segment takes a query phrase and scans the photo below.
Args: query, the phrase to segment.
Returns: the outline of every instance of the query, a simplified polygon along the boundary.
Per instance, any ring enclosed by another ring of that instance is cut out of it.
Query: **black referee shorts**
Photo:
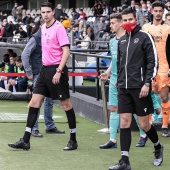
[[[67,66],[64,67],[62,71],[63,71],[60,78],[60,83],[56,84],[53,84],[52,82],[53,76],[54,76],[56,72],[56,68],[58,68],[58,65],[54,65],[56,66],[42,66],[41,70],[36,82],[33,93],[36,94],[40,94],[46,96],[44,97],[49,97],[53,99],[54,100],[62,100],[70,98],[69,89],[69,85],[68,80],[69,82],[68,71]]]
[[[139,93],[140,95],[141,88],[139,89],[129,89],[119,88],[118,91],[118,112],[119,114],[126,113],[132,113],[137,115],[138,116],[145,116],[149,114],[154,112],[152,99],[151,97],[151,93],[149,92],[147,97],[143,98],[139,98]]]

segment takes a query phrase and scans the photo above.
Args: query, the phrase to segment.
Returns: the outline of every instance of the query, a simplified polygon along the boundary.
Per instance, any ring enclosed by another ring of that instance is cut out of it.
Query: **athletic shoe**
[[[125,161],[121,159],[120,161],[119,159],[119,163],[114,166],[109,167],[109,170],[131,170],[131,166],[130,163],[126,163]]]
[[[32,135],[34,137],[43,137],[43,135],[38,131],[40,130],[32,130],[31,136]]]
[[[146,142],[148,139],[147,135],[145,138],[141,137],[140,138],[137,144],[136,143],[136,147],[145,147]]]
[[[51,134],[65,134],[65,131],[64,130],[60,130],[55,127],[55,128],[47,130],[46,129],[46,133]]]
[[[23,138],[20,138],[20,140],[14,143],[9,143],[8,146],[14,148],[18,149],[29,150],[30,148],[30,142],[28,143],[24,142]]]
[[[113,141],[109,141],[103,145],[100,145],[100,149],[104,149],[117,148],[117,143],[111,142]]]
[[[161,149],[155,150],[154,153],[155,156],[154,161],[154,165],[156,166],[160,166],[163,161],[163,148],[164,150],[163,145],[161,145]]]
[[[67,145],[64,149],[66,151],[73,150],[77,149],[78,146],[77,142],[73,142],[75,141],[70,140]]]
[[[168,132],[168,128],[162,128],[162,137],[166,137],[165,138],[170,136]]]

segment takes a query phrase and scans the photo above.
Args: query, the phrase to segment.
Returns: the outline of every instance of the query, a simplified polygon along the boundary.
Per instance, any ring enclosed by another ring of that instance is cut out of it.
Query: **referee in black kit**
[[[59,21],[55,20],[54,15],[55,11],[54,10],[54,6],[49,2],[44,2],[41,6],[41,15],[45,22],[41,28],[42,33],[41,37],[42,49],[42,61],[43,65],[38,78],[34,89],[32,98],[30,104],[27,121],[26,129],[23,138],[16,142],[8,144],[9,147],[20,149],[26,149],[26,150],[30,149],[30,138],[32,129],[36,121],[38,112],[42,101],[44,97],[50,97],[54,100],[59,99],[62,106],[66,113],[68,121],[70,132],[70,139],[67,145],[63,150],[74,150],[78,147],[76,139],[76,119],[74,110],[70,101],[69,87],[68,80],[69,80],[68,75],[68,70],[66,66],[66,63],[70,54],[69,48],[70,44],[65,29]]]

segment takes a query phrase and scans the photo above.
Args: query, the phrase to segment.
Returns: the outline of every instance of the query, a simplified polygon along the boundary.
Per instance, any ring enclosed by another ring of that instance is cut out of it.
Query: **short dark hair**
[[[12,57],[16,58],[17,56],[18,55],[14,52],[10,54],[10,57]]]
[[[110,19],[118,19],[116,20],[120,21],[122,20],[122,16],[121,13],[114,13],[116,14],[111,14],[110,17]]]
[[[136,12],[131,8],[127,8],[123,10],[121,14],[124,15],[131,14],[131,12],[136,19]]]
[[[17,56],[16,58],[16,62],[22,62],[21,56]]]
[[[169,12],[165,14],[165,18],[167,18],[167,16],[170,16],[170,12]]]
[[[163,2],[159,1],[156,1],[152,3],[152,9],[155,7],[162,7],[162,9],[165,9],[165,4]]]
[[[41,7],[48,7],[52,9],[53,11],[54,9],[54,5],[52,3],[48,2],[43,2],[45,3],[42,3]]]
[[[4,54],[3,58],[3,62],[8,63],[9,61],[9,54]]]
[[[137,2],[136,1],[135,5],[141,6],[141,4]]]
[[[8,49],[6,50],[10,53],[13,53],[13,50],[12,49]]]

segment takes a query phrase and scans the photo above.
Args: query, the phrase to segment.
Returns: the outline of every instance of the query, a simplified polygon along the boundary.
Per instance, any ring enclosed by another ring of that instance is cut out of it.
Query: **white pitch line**
[[[26,120],[28,115],[29,114],[25,114],[11,113],[0,113],[0,120]],[[57,119],[60,118],[58,119],[65,117],[63,116],[53,116],[54,120],[56,117]],[[44,115],[40,115],[39,119],[44,119]]]
[[[14,106],[4,105],[2,106],[1,104],[0,108],[14,108]],[[27,106],[17,106],[17,108],[22,108],[20,107],[24,108],[23,107],[27,108]]]

